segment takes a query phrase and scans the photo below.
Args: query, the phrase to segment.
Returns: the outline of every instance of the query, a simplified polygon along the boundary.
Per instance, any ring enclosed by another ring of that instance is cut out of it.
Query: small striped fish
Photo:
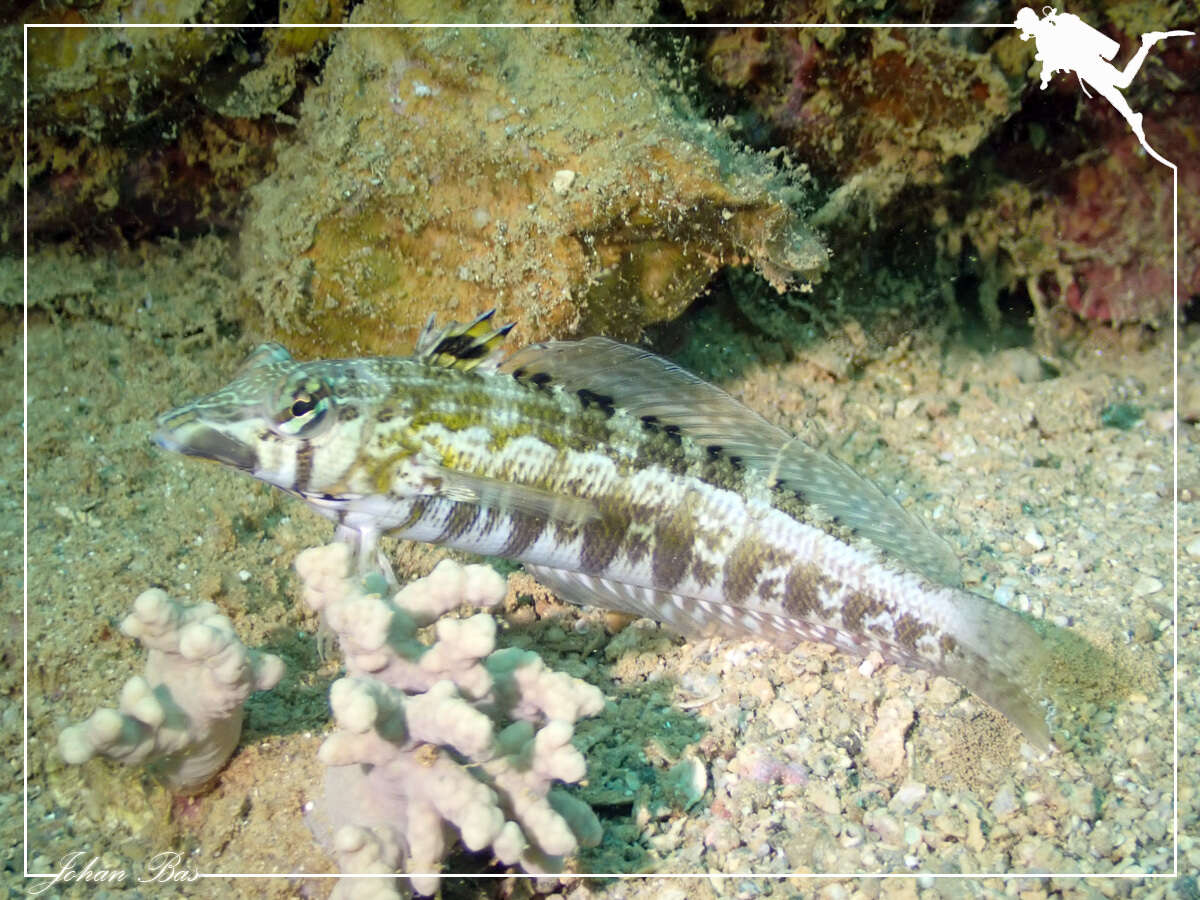
[[[1044,653],[1042,640],[1018,615],[962,589],[957,561],[946,545],[851,468],[763,419],[724,392],[649,352],[602,338],[536,344],[505,357],[501,345],[509,328],[493,328],[488,313],[468,325],[425,326],[412,357],[297,362],[277,343],[259,347],[228,386],[160,417],[155,440],[163,448],[224,463],[298,496],[337,523],[340,537],[356,543],[361,567],[370,567],[381,533],[522,561],[534,576],[566,599],[656,619],[686,633],[750,635],[786,645],[816,639],[861,656],[875,649],[890,661],[950,676],[1003,712],[1041,749],[1050,746],[1044,713],[1026,688]]]

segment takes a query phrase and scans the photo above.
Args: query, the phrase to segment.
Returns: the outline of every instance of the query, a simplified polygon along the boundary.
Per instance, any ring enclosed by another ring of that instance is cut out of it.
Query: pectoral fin
[[[454,501],[471,503],[487,508],[537,517],[549,521],[580,525],[599,517],[599,511],[591,500],[586,498],[570,497],[530,486],[435,466],[432,470],[432,482],[440,484],[434,492],[438,495]]]

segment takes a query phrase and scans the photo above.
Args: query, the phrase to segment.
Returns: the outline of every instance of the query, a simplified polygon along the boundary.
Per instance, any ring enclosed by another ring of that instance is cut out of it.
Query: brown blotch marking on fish
[[[898,618],[894,630],[894,639],[901,646],[910,651],[915,655],[920,655],[917,649],[918,640],[932,631],[932,626],[920,620],[908,613],[904,613]]]
[[[510,430],[492,430],[490,448],[497,453],[512,439],[532,437],[556,450],[560,455],[560,466],[563,460],[561,454],[565,451],[591,452],[602,451],[613,442],[614,432],[601,410],[579,406],[572,410],[564,409],[557,395],[532,390],[524,395],[513,399],[512,415],[519,425]],[[462,418],[456,424],[456,428],[485,423],[485,416],[479,413],[491,407],[491,398],[485,394],[472,401],[467,397],[456,397]],[[444,411],[432,409],[414,417],[413,425],[445,424],[446,416]],[[563,428],[563,421],[570,419],[571,428]]]
[[[620,514],[620,510],[612,507],[603,510],[599,516],[590,520],[583,526],[580,567],[586,574],[597,574],[606,570],[620,549],[628,527],[628,517]]]
[[[735,456],[728,456],[723,452],[715,456],[709,455],[703,460],[698,470],[693,473],[703,481],[716,487],[742,494],[746,490],[749,474],[742,466],[741,459]]]
[[[360,414],[360,410],[356,405],[348,404],[337,408],[337,418],[339,422],[351,422],[358,418]]]
[[[403,531],[418,524],[425,515],[432,498],[426,497],[419,497],[412,501],[412,505],[409,514],[406,519],[389,530],[395,532]],[[406,498],[389,491],[387,496],[398,501],[402,501]]]
[[[954,654],[958,647],[958,642],[954,637],[948,634],[943,634],[939,639],[939,646],[945,655],[949,656]]]
[[[786,577],[783,603],[785,611],[795,616],[805,618],[823,614],[819,591],[827,585],[827,577],[815,566],[808,563],[795,563],[790,568]]]
[[[670,590],[680,582],[691,565],[694,557],[695,527],[694,519],[684,504],[672,514],[661,514],[654,526],[654,543],[651,562],[652,578],[655,587],[662,590]]]
[[[692,564],[691,571],[691,575],[699,587],[706,587],[714,582],[719,573],[719,569],[717,565],[701,558],[697,556]]]
[[[488,507],[485,511],[484,521],[481,526],[481,534],[485,535],[490,534],[495,527],[502,515],[501,511],[494,507]]]
[[[555,520],[553,524],[555,540],[561,545],[567,545],[572,543],[578,538],[580,530],[579,525],[569,521]]]
[[[307,491],[311,477],[314,453],[315,449],[313,443],[309,440],[301,440],[296,453],[296,462],[293,480],[293,490]]]
[[[436,540],[440,542],[452,541],[462,535],[474,525],[482,509],[474,504],[466,502],[456,502],[447,517],[443,530]]]
[[[727,600],[736,604],[748,598],[757,586],[759,578],[766,569],[782,565],[787,560],[778,550],[755,537],[748,537],[739,541],[728,554],[722,571],[723,581],[723,592]]]
[[[360,448],[358,457],[355,462],[356,466],[361,466],[366,469],[372,484],[377,493],[391,493],[395,473],[399,464],[412,456],[412,452],[407,448],[403,448],[380,459],[376,459],[370,455],[371,451],[365,448]],[[440,479],[436,479],[432,481],[436,488],[440,489],[441,485]],[[398,441],[393,443],[402,443]]]
[[[637,567],[645,557],[651,546],[650,537],[640,530],[629,529],[625,538],[624,551],[626,560],[631,567]]]
[[[878,598],[860,591],[852,594],[843,601],[841,613],[843,625],[849,631],[863,634],[866,630],[863,624],[864,619],[873,618],[883,612],[888,611],[888,605]]]
[[[545,519],[523,513],[513,512],[510,516],[510,534],[504,545],[499,552],[499,556],[510,557],[518,557],[535,542],[542,533],[546,524]]]
[[[634,445],[634,456],[631,469],[636,470],[657,466],[677,475],[687,474],[692,465],[705,459],[706,455],[699,452],[693,443],[685,447],[682,443],[677,432],[672,436],[658,426],[647,428],[639,423],[634,429],[622,433],[623,441]]]
[[[779,583],[779,578],[765,578],[758,584],[757,593],[760,600],[767,602],[775,599]]]

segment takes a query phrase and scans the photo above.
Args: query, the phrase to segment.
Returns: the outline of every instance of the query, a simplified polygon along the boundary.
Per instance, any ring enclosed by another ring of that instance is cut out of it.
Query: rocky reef
[[[923,306],[940,294],[951,304],[978,304],[993,327],[1006,307],[1027,305],[1043,337],[1061,327],[1060,312],[1101,323],[1163,323],[1171,314],[1171,172],[1145,154],[1123,120],[1102,97],[1087,97],[1073,76],[1059,74],[1044,93],[1038,89],[1033,45],[1009,29],[738,29],[717,31],[696,50],[719,93],[717,108],[732,110],[744,135],[770,129],[769,141],[789,147],[829,187],[828,200],[813,220],[828,227],[830,247],[844,260],[827,278],[827,299],[852,294],[873,282],[849,250],[864,248],[882,294],[893,293],[881,271],[905,272],[905,263],[921,257],[929,277]],[[1134,109],[1144,111],[1150,142],[1180,168],[1180,302],[1200,293],[1200,271],[1193,262],[1200,242],[1194,64],[1196,37],[1179,37],[1158,45],[1126,93]],[[769,11],[779,22],[962,22],[1004,20],[982,5],[892,3],[871,12],[848,4],[836,15],[828,5],[798,0]],[[1168,29],[1197,30],[1198,18],[1178,7],[1153,13],[1135,4],[1083,4],[1070,9],[1122,46],[1113,63],[1119,69],[1132,55],[1144,32]],[[712,16],[729,4],[688,4],[692,15]],[[965,296],[950,286],[961,280],[968,288]]]
[[[239,238],[239,290],[227,313],[257,335],[279,338],[301,354],[388,353],[409,344],[429,311],[464,320],[493,306],[532,339],[601,332],[634,340],[651,324],[673,320],[713,286],[713,276],[746,265],[766,277],[749,291],[732,275],[729,291],[753,323],[773,335],[783,315],[819,324],[939,315],[943,306],[978,305],[993,326],[1005,309],[1025,309],[1047,330],[1059,311],[1089,321],[1159,323],[1169,310],[1169,177],[1130,140],[1125,121],[1062,75],[1043,93],[1032,78],[1033,46],[1011,29],[717,29],[656,39],[632,31],[490,29],[38,29],[30,32],[30,231],[36,242],[90,246],[216,232]],[[1194,37],[1160,44],[1127,93],[1154,141],[1187,172],[1196,172]],[[682,8],[692,21],[763,18],[779,23],[983,22],[995,16],[984,6],[896,1],[880,6],[791,0],[768,9],[757,2],[688,2]],[[245,3],[169,4],[161,8],[109,0],[82,10],[51,5],[22,18],[37,24],[244,19]],[[356,5],[295,3],[280,11],[279,24],[478,19],[470,8],[372,0]],[[1147,29],[1196,29],[1197,19],[1178,6],[1157,18],[1135,4],[1092,4],[1074,10],[1122,46],[1120,64]],[[1198,191],[1181,182],[1181,295],[1200,292],[1195,256]],[[537,12],[538,20],[569,24],[603,20],[616,10],[556,3]],[[10,136],[5,191],[17,199],[20,148]],[[518,23],[533,15],[515,3],[489,7],[492,19]],[[18,59],[0,57],[0,78],[19,84]],[[9,244],[22,230],[14,212],[0,227]],[[20,106],[0,108],[17,136]]]
[[[29,8],[20,19],[31,26],[28,43],[29,207],[27,222],[20,219],[21,61],[19,55],[0,54],[0,81],[12,84],[14,103],[0,103],[0,118],[8,127],[0,149],[0,190],[15,202],[0,215],[0,245],[10,244],[26,227],[34,241],[72,241],[91,246],[234,229],[244,206],[244,187],[262,178],[273,164],[273,142],[286,130],[290,106],[309,78],[332,32],[321,28],[267,30],[258,34],[231,28],[179,28],[170,23],[253,20],[253,4],[238,0],[180,0],[153,5],[129,0],[105,0],[85,5],[52,2]],[[341,2],[316,4],[302,1],[280,10],[280,22],[337,22],[345,15]],[[121,22],[165,26],[161,28],[118,28]],[[78,27],[111,23],[111,28]]]
[[[681,106],[622,31],[493,29],[399,30],[343,31],[325,65],[322,83],[305,97],[295,141],[279,152],[277,170],[255,187],[242,238],[245,291],[271,335],[303,354],[387,353],[410,344],[430,310],[464,321],[493,306],[530,340],[583,332],[635,338],[648,323],[667,321],[686,309],[721,266],[752,263],[778,287],[819,278],[826,260],[823,246],[799,215],[807,196],[799,181],[784,178],[764,156],[746,151]],[[389,5],[368,1],[355,9],[354,23],[388,19]]]

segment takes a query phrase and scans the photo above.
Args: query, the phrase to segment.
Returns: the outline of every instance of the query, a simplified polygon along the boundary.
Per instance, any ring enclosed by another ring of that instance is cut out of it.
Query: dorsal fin
[[[596,336],[579,341],[559,341],[530,345],[507,358],[498,369],[519,378],[602,396],[614,407],[661,426],[672,426],[703,447],[719,447],[722,453],[761,473],[770,482],[792,490],[906,565],[945,585],[961,586],[960,566],[950,547],[873,484],[849,466],[774,425],[721,390],[667,360],[639,348]]]
[[[288,350],[282,345],[276,342],[261,343],[243,360],[236,373],[239,376],[254,370],[278,363],[293,361],[293,358]]]
[[[501,344],[515,323],[492,329],[491,320],[496,310],[492,309],[482,314],[467,325],[452,321],[439,330],[435,328],[435,316],[431,313],[417,339],[413,354],[415,358],[434,365],[465,371],[479,370],[484,371],[495,369],[502,355]]]

